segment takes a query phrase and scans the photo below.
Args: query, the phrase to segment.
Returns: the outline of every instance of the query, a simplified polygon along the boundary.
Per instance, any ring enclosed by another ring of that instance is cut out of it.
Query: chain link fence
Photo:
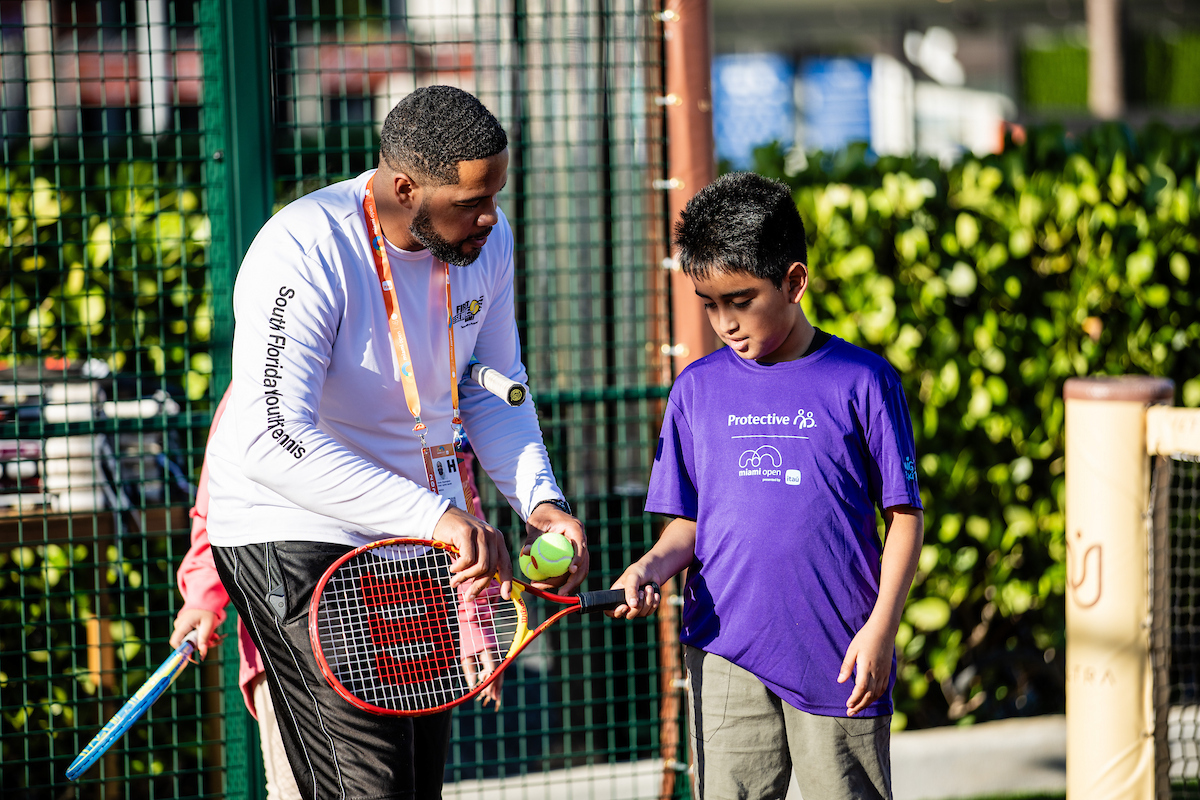
[[[188,544],[189,516],[211,414],[228,380],[232,282],[241,254],[264,217],[296,197],[374,166],[379,128],[388,110],[416,86],[448,82],[478,94],[510,132],[512,166],[501,202],[516,232],[518,320],[533,393],[558,475],[592,542],[592,588],[604,587],[650,544],[656,525],[641,509],[670,372],[664,199],[652,181],[664,177],[662,27],[650,0],[341,0],[284,0],[242,5],[231,0],[28,0],[0,3],[0,141],[4,156],[0,211],[7,279],[0,287],[0,776],[4,797],[64,797],[66,765],[162,659],[179,603],[173,573]],[[509,671],[501,712],[465,709],[456,713],[447,795],[464,796],[494,790],[513,797],[654,797],[687,792],[660,759],[660,642],[653,624],[577,621],[547,635]],[[221,658],[188,670],[150,713],[74,786],[75,795],[91,797],[259,797],[262,777],[255,736],[236,689],[236,653],[231,640]],[[517,540],[520,522],[481,474],[487,518]]]

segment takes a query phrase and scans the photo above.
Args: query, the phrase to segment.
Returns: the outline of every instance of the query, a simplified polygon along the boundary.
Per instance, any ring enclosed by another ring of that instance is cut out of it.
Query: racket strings
[[[494,583],[474,600],[466,600],[466,586],[451,588],[449,568],[455,557],[437,548],[407,545],[387,545],[364,551],[342,564],[327,581],[318,607],[317,632],[327,665],[333,677],[355,698],[386,711],[417,712],[438,708],[465,696],[498,668],[524,628],[523,608],[500,597],[498,585]]]

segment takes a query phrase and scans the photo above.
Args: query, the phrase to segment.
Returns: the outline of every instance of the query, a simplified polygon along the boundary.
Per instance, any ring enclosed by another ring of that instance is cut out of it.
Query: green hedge
[[[1020,54],[1023,105],[1034,110],[1076,111],[1086,113],[1088,105],[1088,82],[1089,54],[1086,47],[1068,43],[1063,43],[1052,47],[1027,47]]]
[[[1194,109],[1200,107],[1200,33],[1189,30],[1170,37],[1150,38],[1143,43],[1145,71],[1144,92],[1149,105],[1177,109]]]
[[[1185,110],[1200,108],[1200,31],[1181,30],[1166,34],[1155,32],[1126,32],[1123,43],[1123,74],[1125,101],[1133,108]],[[1066,36],[1047,40],[1027,42],[1019,52],[1020,68],[1021,102],[1028,110],[1039,112],[1078,112],[1086,115],[1088,106],[1089,54],[1086,41]]]
[[[1062,382],[1071,375],[1144,373],[1174,377],[1182,405],[1200,406],[1198,180],[1200,136],[1153,127],[1136,136],[1110,125],[1075,140],[1054,129],[1035,130],[1000,156],[966,159],[948,171],[929,159],[868,158],[864,147],[814,157],[797,173],[785,175],[783,154],[775,147],[759,150],[757,170],[790,182],[810,231],[813,281],[806,308],[816,325],[886,355],[904,376],[913,411],[927,511],[927,542],[899,638],[898,723],[915,727],[1063,710],[1063,649]],[[57,189],[25,168],[7,170],[3,203],[10,281],[0,292],[0,355],[100,354],[117,367],[178,378],[195,398],[203,394],[209,364],[186,359],[187,346],[207,340],[210,323],[203,277],[208,224],[186,188],[157,190],[150,165],[135,162],[85,175],[59,167]]]
[[[913,415],[926,510],[926,543],[898,639],[897,724],[918,727],[1064,710],[1063,382],[1072,375],[1141,373],[1172,377],[1183,405],[1200,406],[1200,246],[1198,242],[1200,137],[1153,126],[1136,136],[1119,126],[1103,126],[1077,139],[1053,127],[1030,132],[1026,143],[985,158],[968,157],[948,171],[928,159],[869,158],[863,146],[810,159],[803,170],[787,175],[777,146],[758,150],[756,170],[790,183],[810,235],[811,287],[805,303],[814,324],[885,355],[903,376]]]

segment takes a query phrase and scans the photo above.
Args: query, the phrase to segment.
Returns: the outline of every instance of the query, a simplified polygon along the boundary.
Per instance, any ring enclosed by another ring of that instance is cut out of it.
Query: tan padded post
[[[1065,384],[1067,589],[1066,610],[1067,797],[1071,800],[1154,800],[1154,747],[1149,629],[1148,550],[1148,509],[1150,466],[1146,446],[1145,421],[1147,406],[1173,401],[1174,385],[1169,379],[1132,376],[1070,379]]]

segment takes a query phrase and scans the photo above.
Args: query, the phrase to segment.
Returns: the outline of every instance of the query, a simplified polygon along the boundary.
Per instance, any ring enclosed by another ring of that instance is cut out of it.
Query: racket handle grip
[[[599,612],[612,610],[626,603],[625,591],[614,589],[580,593],[578,597],[580,601],[580,613]],[[659,592],[660,588],[657,583],[651,582],[641,588],[652,587],[655,592]]]
[[[494,369],[486,366],[478,362],[471,364],[470,375],[475,381],[512,407],[520,406],[525,400],[528,394],[528,388],[525,384],[515,381]]]

